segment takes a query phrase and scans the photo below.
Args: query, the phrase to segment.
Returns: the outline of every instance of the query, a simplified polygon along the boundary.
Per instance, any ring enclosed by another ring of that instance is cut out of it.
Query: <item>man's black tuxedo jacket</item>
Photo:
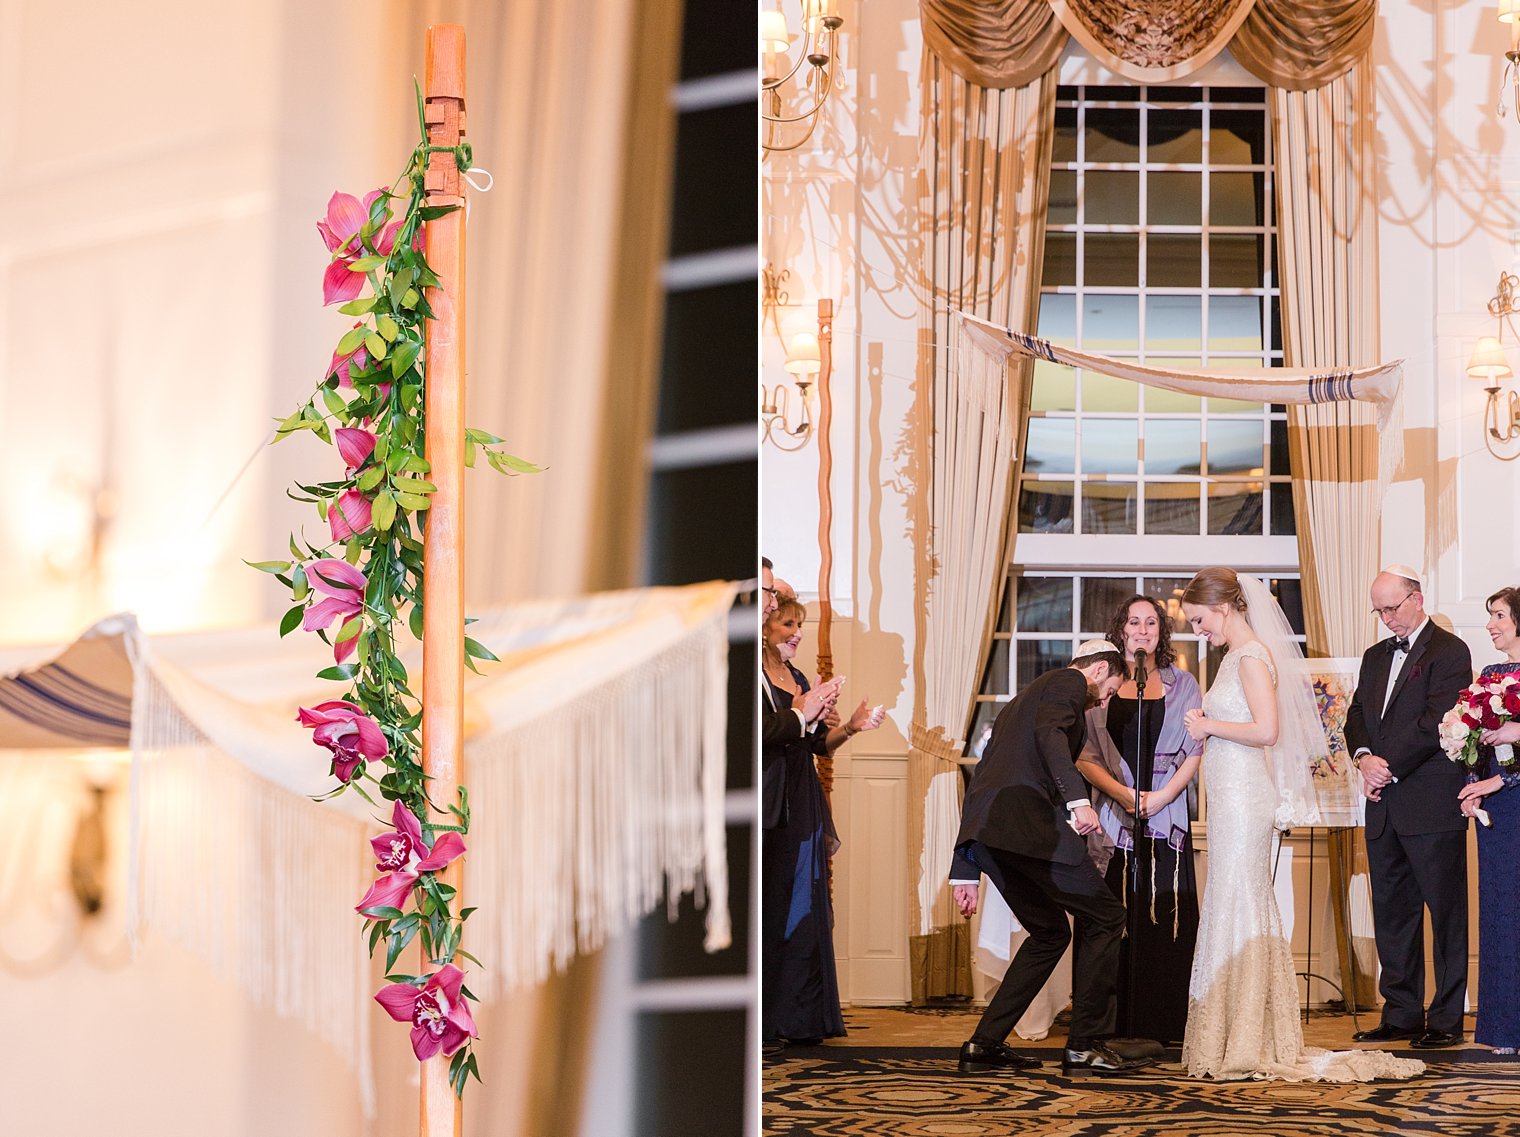
[[[957,850],[971,841],[1051,862],[1074,865],[1088,858],[1086,842],[1068,826],[1066,802],[1088,797],[1089,789],[1073,764],[1085,739],[1085,709],[1089,686],[1083,673],[1065,666],[1037,677],[998,715],[989,741],[964,798]]]
[[[1380,800],[1366,802],[1366,836],[1376,839],[1390,822],[1395,832],[1414,835],[1466,829],[1467,821],[1458,808],[1457,796],[1464,783],[1464,770],[1446,757],[1440,746],[1437,725],[1472,679],[1471,652],[1463,640],[1429,621],[1411,645],[1385,709],[1384,699],[1394,654],[1391,639],[1372,646],[1363,656],[1356,691],[1347,714],[1344,737],[1353,754],[1362,746],[1386,760],[1398,782],[1384,787]]]

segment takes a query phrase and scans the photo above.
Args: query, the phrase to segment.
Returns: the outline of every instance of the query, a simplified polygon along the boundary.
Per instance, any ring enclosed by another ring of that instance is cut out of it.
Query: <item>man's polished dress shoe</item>
[[[963,1044],[959,1058],[959,1073],[969,1074],[1032,1069],[1042,1065],[1039,1059],[1018,1054],[1003,1043],[984,1042],[973,1039]]]
[[[1116,1076],[1136,1072],[1154,1064],[1154,1058],[1124,1058],[1102,1042],[1079,1048],[1067,1047],[1063,1053],[1062,1073],[1067,1076],[1079,1076],[1089,1074],[1104,1076]]]
[[[1382,1042],[1417,1039],[1425,1032],[1421,1030],[1400,1028],[1384,1023],[1375,1028],[1359,1031],[1353,1034],[1352,1040],[1356,1042]]]
[[[1465,1041],[1464,1033],[1433,1030],[1427,1030],[1411,1041],[1411,1047],[1415,1049],[1439,1049],[1457,1045]]]

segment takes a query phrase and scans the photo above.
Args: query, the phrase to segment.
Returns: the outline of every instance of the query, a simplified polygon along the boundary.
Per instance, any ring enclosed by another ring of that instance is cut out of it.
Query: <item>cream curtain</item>
[[[1285,360],[1293,366],[1354,367],[1371,363],[1378,353],[1379,329],[1374,84],[1369,60],[1365,57],[1351,72],[1314,91],[1273,90],[1272,124],[1275,155]],[[1385,467],[1379,477],[1379,447],[1396,434],[1402,440],[1402,423],[1381,429],[1367,406],[1340,403],[1290,407],[1289,435],[1308,641],[1311,651],[1334,657],[1358,657],[1377,635],[1366,592],[1379,567],[1380,490],[1392,472]],[[1331,834],[1331,860],[1339,880],[1366,872],[1365,847],[1359,832]],[[1355,998],[1365,1006],[1375,1002],[1370,931],[1357,930],[1359,969]],[[1336,908],[1336,925],[1344,976],[1347,948],[1344,912]]]
[[[929,484],[920,496],[917,584],[920,618],[915,644],[916,697],[909,752],[910,975],[914,1002],[947,994],[971,995],[967,926],[954,909],[947,882],[949,852],[959,823],[961,739],[990,633],[1002,565],[1006,559],[1011,496],[1021,459],[1030,363],[1006,368],[969,349],[951,311],[970,311],[992,320],[1029,326],[1036,321],[1054,118],[1055,79],[1053,73],[1011,90],[994,90],[968,82],[926,51],[923,68],[925,107],[921,140],[921,230],[927,262],[921,337],[931,404],[922,420]]]
[[[1022,85],[1045,73],[1059,57],[1070,35],[1109,69],[1138,83],[1174,82],[1196,71],[1226,47],[1244,67],[1270,85],[1300,90],[1315,88],[1343,74],[1370,48],[1377,0],[1050,0],[919,0],[926,44],[952,69],[970,81],[989,87],[1007,88]]]
[[[603,587],[626,587],[635,561],[625,529],[641,521],[643,477],[628,477],[630,465],[642,469],[658,340],[648,329],[649,305],[658,304],[674,114],[667,95],[679,58],[680,4],[565,0],[551,4],[501,4],[486,0],[428,0],[392,14],[398,75],[423,75],[421,27],[432,22],[458,22],[468,30],[467,130],[477,163],[495,177],[490,193],[470,193],[467,346],[469,424],[504,435],[510,451],[550,467],[546,476],[471,478],[467,501],[466,590],[473,603],[496,603]],[[397,122],[396,153],[411,148],[414,123]],[[625,576],[609,575],[603,558],[613,558]]]

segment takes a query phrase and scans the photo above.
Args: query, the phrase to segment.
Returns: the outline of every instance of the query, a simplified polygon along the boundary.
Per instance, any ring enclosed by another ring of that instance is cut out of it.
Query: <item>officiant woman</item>
[[[1124,652],[1129,676],[1109,703],[1087,711],[1086,743],[1076,766],[1093,788],[1102,832],[1089,838],[1090,851],[1112,890],[1130,909],[1129,933],[1121,949],[1118,1022],[1120,1031],[1172,1045],[1182,1040],[1187,1011],[1187,995],[1198,924],[1198,896],[1186,789],[1199,768],[1203,744],[1190,738],[1182,722],[1186,711],[1202,706],[1198,680],[1176,665],[1169,620],[1160,601],[1138,594],[1117,607],[1106,637]],[[1146,673],[1143,738],[1135,661],[1143,651]],[[1138,851],[1133,840],[1137,781],[1142,833]],[[1148,772],[1140,763],[1142,754],[1150,759]]]

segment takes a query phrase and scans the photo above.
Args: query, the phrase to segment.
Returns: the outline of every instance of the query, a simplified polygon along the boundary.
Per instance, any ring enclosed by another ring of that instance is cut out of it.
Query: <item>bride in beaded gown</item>
[[[1190,1076],[1235,1079],[1354,1081],[1412,1077],[1424,1071],[1424,1064],[1376,1050],[1333,1052],[1303,1047],[1296,980],[1290,947],[1284,936],[1270,876],[1271,842],[1280,798],[1267,746],[1275,744],[1283,758],[1295,753],[1295,733],[1306,726],[1291,715],[1279,716],[1278,666],[1253,626],[1282,613],[1261,581],[1221,568],[1200,571],[1183,594],[1182,607],[1192,625],[1211,642],[1230,648],[1199,710],[1189,711],[1186,722],[1193,737],[1206,739],[1202,769],[1208,812],[1209,856],[1189,993],[1188,1013],[1182,1057]],[[1269,636],[1285,658],[1294,646]]]

